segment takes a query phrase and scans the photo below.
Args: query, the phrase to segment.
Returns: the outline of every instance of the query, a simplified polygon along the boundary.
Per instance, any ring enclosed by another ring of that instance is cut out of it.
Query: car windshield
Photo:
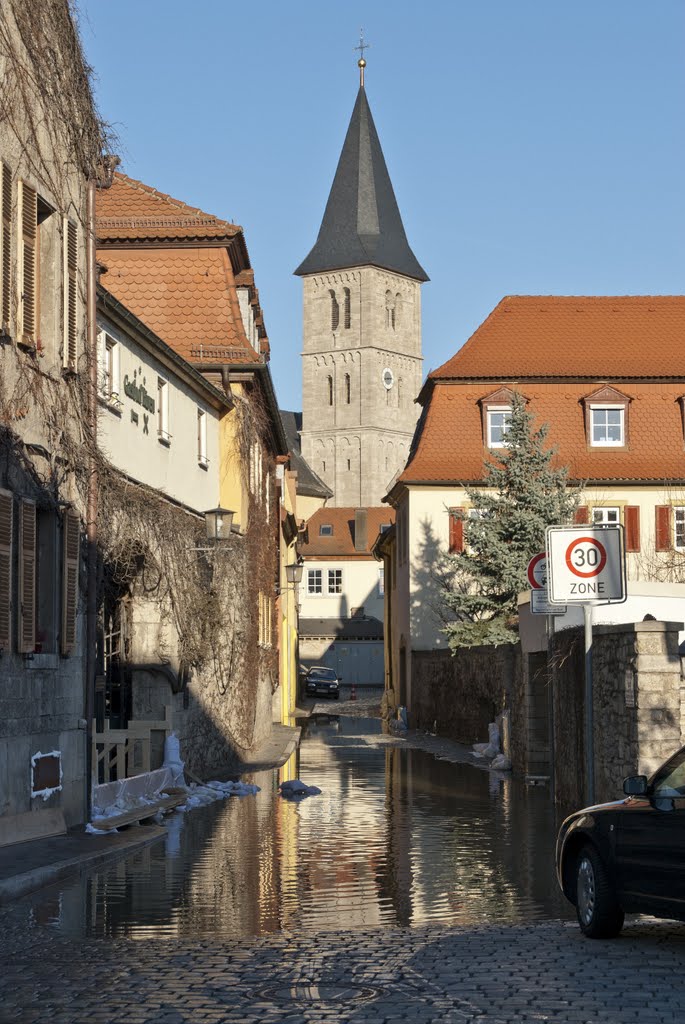
[[[653,779],[652,784],[654,794],[664,797],[674,797],[685,796],[685,748],[683,748],[660,769]]]
[[[334,670],[325,668],[311,668],[307,677],[310,679],[331,681],[335,681],[337,678]]]

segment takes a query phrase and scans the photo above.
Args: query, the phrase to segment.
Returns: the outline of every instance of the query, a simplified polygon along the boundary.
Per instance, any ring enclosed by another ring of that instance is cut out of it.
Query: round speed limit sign
[[[587,579],[598,576],[605,567],[607,560],[607,553],[605,547],[597,538],[589,536],[582,536],[575,539],[567,547],[565,559],[569,570],[578,577]]]

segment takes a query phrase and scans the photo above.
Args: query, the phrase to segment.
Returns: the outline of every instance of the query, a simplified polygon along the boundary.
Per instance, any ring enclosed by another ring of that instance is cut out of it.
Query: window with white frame
[[[322,523],[319,527],[319,536],[333,536],[333,524],[328,524]]]
[[[157,394],[158,440],[165,445],[170,445],[171,436],[169,430],[169,386],[167,381],[158,376]]]
[[[676,550],[685,551],[685,506],[674,506],[673,511],[674,547]]]
[[[593,525],[602,525],[611,526],[620,524],[620,509],[617,507],[594,507],[592,510],[592,521]]]
[[[342,569],[329,569],[327,572],[327,591],[329,595],[340,594],[342,593]]]
[[[625,405],[590,405],[590,438],[592,446],[623,446],[625,442]]]
[[[119,381],[120,347],[117,341],[104,331],[101,331],[99,336],[98,357],[99,355],[98,391],[101,398],[108,402],[117,402],[119,395],[120,385]]]
[[[207,455],[207,421],[206,412],[199,407],[197,410],[197,439],[198,461],[199,466],[205,469],[209,466],[209,462]]]
[[[384,596],[385,591],[384,572],[384,567],[378,568],[378,592],[379,596]]]
[[[500,448],[505,446],[505,436],[510,427],[512,415],[512,411],[510,406],[489,406],[487,409],[487,444],[489,448]]]
[[[322,586],[322,569],[309,569],[307,572],[307,593],[310,595],[321,595],[323,591]]]

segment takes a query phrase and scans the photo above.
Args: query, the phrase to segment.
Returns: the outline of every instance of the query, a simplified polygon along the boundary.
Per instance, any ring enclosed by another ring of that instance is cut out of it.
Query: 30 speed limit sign
[[[549,527],[547,531],[547,563],[549,596],[551,601],[556,603],[619,602],[625,600],[625,566],[622,526],[594,527],[585,525],[577,527]]]

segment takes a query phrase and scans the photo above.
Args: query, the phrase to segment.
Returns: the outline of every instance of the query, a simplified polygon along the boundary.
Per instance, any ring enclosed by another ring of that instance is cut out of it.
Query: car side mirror
[[[646,776],[642,775],[638,775],[625,778],[623,782],[623,790],[626,795],[631,796],[637,796],[646,795],[648,790],[648,780]]]

